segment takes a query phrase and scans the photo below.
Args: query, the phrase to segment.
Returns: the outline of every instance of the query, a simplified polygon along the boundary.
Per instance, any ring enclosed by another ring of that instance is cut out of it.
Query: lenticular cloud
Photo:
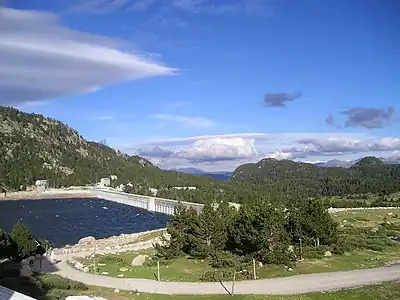
[[[112,39],[67,29],[60,24],[57,15],[33,11],[26,11],[4,8],[0,8],[0,105],[6,105],[15,106],[26,102],[41,101],[71,94],[90,92],[103,86],[123,81],[149,77],[170,75],[174,74],[175,70],[145,58],[144,56],[122,51],[118,42]]]

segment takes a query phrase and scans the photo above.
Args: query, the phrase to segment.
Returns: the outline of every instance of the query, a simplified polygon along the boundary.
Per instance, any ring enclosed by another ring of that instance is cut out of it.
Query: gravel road
[[[374,284],[386,281],[400,280],[400,265],[380,268],[346,271],[292,276],[281,278],[241,281],[235,283],[234,294],[255,294],[286,295],[313,292],[329,291]],[[76,270],[65,262],[61,262],[54,266],[58,269],[49,271],[58,275],[82,282],[86,284],[124,290],[131,290],[148,293],[165,294],[194,294],[198,295],[211,294],[228,294],[232,288],[232,282],[219,283],[215,282],[160,282],[148,279],[124,278],[116,278],[86,273]]]

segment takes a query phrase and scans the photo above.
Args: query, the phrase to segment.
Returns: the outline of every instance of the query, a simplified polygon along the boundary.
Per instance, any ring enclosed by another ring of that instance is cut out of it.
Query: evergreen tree
[[[35,254],[35,251],[37,247],[35,240],[32,237],[31,233],[27,227],[22,223],[17,223],[13,226],[13,230],[10,234],[11,241],[16,245],[16,251],[11,256],[15,259],[23,259]]]

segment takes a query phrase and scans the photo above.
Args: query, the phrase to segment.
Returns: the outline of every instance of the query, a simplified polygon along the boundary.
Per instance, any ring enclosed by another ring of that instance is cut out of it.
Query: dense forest
[[[400,165],[389,165],[374,157],[365,157],[353,165],[349,168],[334,167],[336,168],[321,167],[307,163],[295,162],[287,160],[264,159],[254,164],[246,164],[238,167],[234,172],[232,179],[237,182],[245,182],[254,184],[271,185],[275,186],[283,191],[291,191],[299,187],[308,195],[313,196],[333,196],[353,194],[378,193],[388,194],[396,192],[400,190]]]
[[[118,178],[116,185],[130,183],[125,192],[148,195],[152,195],[150,188],[157,188],[157,197],[204,203],[227,201],[241,203],[245,203],[254,199],[267,199],[273,202],[290,202],[299,197],[315,197],[351,195],[354,200],[351,205],[363,206],[367,204],[359,197],[355,199],[353,195],[380,194],[380,198],[372,205],[390,204],[397,199],[385,199],[386,195],[400,190],[400,165],[388,165],[373,157],[366,157],[349,168],[330,168],[285,160],[265,159],[255,164],[246,164],[237,168],[230,181],[219,181],[206,176],[201,176],[174,171],[161,170],[146,159],[138,156],[132,156],[122,153],[103,144],[85,140],[77,131],[56,120],[36,114],[25,113],[13,108],[0,107],[0,188],[10,191],[15,190],[24,190],[38,179],[47,179],[50,187],[93,184],[102,178],[115,174]],[[195,186],[196,190],[178,190],[170,187],[177,186]],[[335,203],[325,200],[325,206],[335,206]],[[347,201],[339,206],[348,205]]]
[[[142,187],[178,186],[193,185],[199,186],[209,185],[210,178],[170,171],[164,171],[154,166],[147,160],[138,156],[129,156],[100,143],[86,141],[79,133],[68,126],[54,119],[46,118],[41,115],[25,113],[13,108],[0,107],[0,186],[9,190],[23,190],[28,186],[33,184],[36,179],[47,179],[51,187],[92,184],[99,181],[101,177],[107,177],[111,175],[117,175],[119,183],[130,182]]]

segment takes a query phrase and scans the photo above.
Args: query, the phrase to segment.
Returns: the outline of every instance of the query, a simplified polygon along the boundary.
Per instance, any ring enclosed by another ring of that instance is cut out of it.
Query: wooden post
[[[320,245],[320,241],[318,236],[317,241],[317,247],[318,249]]]
[[[233,279],[232,283],[232,287],[231,296],[235,295],[234,294],[235,281],[236,275],[236,270],[234,270]]]
[[[161,281],[160,278],[160,263],[158,259],[157,264],[157,280],[160,281]]]
[[[256,272],[256,262],[254,258],[253,259],[253,278],[256,279],[257,279]]]
[[[95,246],[94,255],[94,266],[93,271],[95,275],[96,273],[96,255],[95,257],[96,253],[96,250],[97,246]]]
[[[302,245],[302,239],[301,238],[299,239],[300,245],[300,259],[302,259],[303,252]]]

